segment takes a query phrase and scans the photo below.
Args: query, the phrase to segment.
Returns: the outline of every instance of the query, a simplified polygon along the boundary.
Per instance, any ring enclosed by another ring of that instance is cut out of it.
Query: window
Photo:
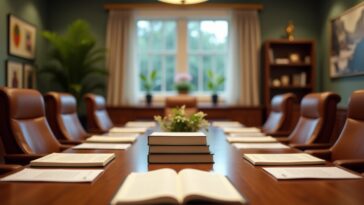
[[[174,91],[174,77],[177,72],[187,72],[191,74],[193,87],[192,92],[199,94],[208,93],[207,80],[207,71],[210,69],[226,78],[227,70],[228,42],[228,21],[223,19],[210,20],[189,19],[186,17],[176,20],[164,19],[163,20],[153,19],[140,19],[136,21],[137,35],[137,51],[136,60],[138,69],[138,73],[147,73],[156,68],[158,75],[156,85],[153,92],[164,95]],[[223,85],[218,90],[223,92],[227,86]],[[144,91],[139,81],[139,91]]]

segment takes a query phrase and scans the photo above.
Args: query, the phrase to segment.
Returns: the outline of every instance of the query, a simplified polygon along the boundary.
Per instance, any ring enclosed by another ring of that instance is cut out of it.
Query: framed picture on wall
[[[36,46],[36,38],[37,32],[36,27],[29,23],[28,23],[21,19],[9,13],[8,18],[8,53],[11,55],[23,58],[32,60],[35,58]]]
[[[18,62],[12,61],[7,61],[6,64],[6,86],[12,88],[23,88],[23,64]]]
[[[35,88],[36,86],[36,72],[34,66],[30,64],[24,64],[23,67],[23,73],[24,71],[23,80],[23,87],[26,88]]]
[[[335,78],[347,76],[362,75],[364,74],[364,7],[364,3],[361,3],[356,6],[346,11],[338,17],[331,20],[331,38],[330,61],[329,63],[330,67],[330,77]]]

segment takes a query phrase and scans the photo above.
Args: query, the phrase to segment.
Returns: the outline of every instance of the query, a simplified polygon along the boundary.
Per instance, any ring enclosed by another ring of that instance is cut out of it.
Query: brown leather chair
[[[17,162],[21,164],[27,164],[31,160],[52,152],[59,152],[70,146],[63,146],[57,141],[50,128],[45,115],[43,96],[37,90],[25,89],[0,88],[0,102],[1,106],[0,111],[0,133],[3,138],[3,141],[6,153],[5,158],[7,162]]]
[[[77,103],[75,97],[72,95],[67,93],[49,92],[44,96],[46,107],[46,113],[47,119],[52,130],[57,139],[63,144],[71,143],[72,144],[79,143],[84,140],[89,136],[84,129],[81,124],[78,118],[77,113]]]
[[[190,115],[195,113],[198,111],[197,108],[197,99],[195,96],[185,95],[181,94],[183,95],[172,96],[166,97],[165,104],[165,115],[167,115],[171,113],[174,108],[178,107],[185,106],[185,111],[187,115]]]
[[[103,96],[92,94],[86,94],[84,97],[87,113],[87,124],[88,132],[93,133],[105,133],[109,131],[114,126],[108,114],[106,109],[105,100]]]
[[[363,107],[364,103],[364,90],[359,90],[352,93],[348,107],[348,112],[346,121],[341,133],[338,139],[334,145],[330,149],[324,150],[307,150],[307,152],[321,158],[331,161],[335,164],[341,166],[360,172],[364,172],[364,111]]]
[[[267,119],[262,128],[262,131],[268,135],[289,135],[289,134],[292,130],[294,126],[293,123],[293,107],[296,100],[296,96],[292,93],[287,93],[285,94],[277,95],[272,98],[271,103],[271,110]]]
[[[294,129],[287,139],[290,146],[303,150],[308,149],[321,148],[325,148],[330,147],[329,143],[336,117],[337,103],[341,100],[340,96],[334,93],[330,92],[324,92],[322,93],[312,93],[307,95],[302,99],[300,107],[301,109],[300,113],[300,117]]]
[[[3,144],[1,138],[0,140],[0,175],[6,174],[6,173],[20,169],[23,166],[12,164],[5,164],[4,154],[5,155]]]

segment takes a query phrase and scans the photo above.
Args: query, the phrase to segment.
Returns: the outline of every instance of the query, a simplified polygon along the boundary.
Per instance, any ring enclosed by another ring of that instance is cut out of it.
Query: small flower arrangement
[[[172,113],[169,115],[162,118],[161,116],[155,116],[154,118],[160,126],[163,131],[174,132],[194,132],[198,131],[202,129],[207,129],[208,125],[208,121],[203,118],[207,115],[206,114],[202,112],[198,112],[189,116],[187,116],[185,110],[185,106],[181,106],[183,107],[173,109]]]
[[[188,93],[191,88],[191,83],[190,83],[192,79],[191,75],[188,73],[178,73],[175,77],[175,86],[176,88],[179,93]]]

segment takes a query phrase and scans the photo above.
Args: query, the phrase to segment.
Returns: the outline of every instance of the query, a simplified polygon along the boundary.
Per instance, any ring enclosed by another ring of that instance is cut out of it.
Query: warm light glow
[[[165,3],[178,4],[195,4],[205,2],[208,0],[158,0]]]

